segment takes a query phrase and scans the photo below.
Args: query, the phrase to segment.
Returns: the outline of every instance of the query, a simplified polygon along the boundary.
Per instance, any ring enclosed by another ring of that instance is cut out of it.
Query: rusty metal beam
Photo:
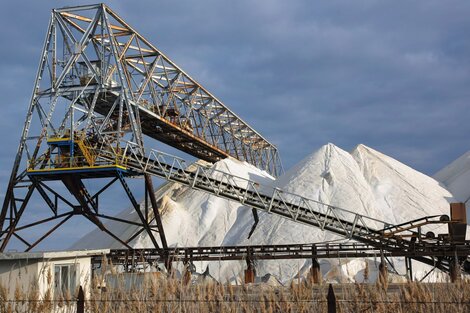
[[[148,195],[150,199],[154,217],[162,244],[163,249],[167,249],[168,247],[166,237],[164,232],[163,225],[160,214],[157,202],[155,197],[153,184],[151,176],[145,173],[144,177],[146,186],[146,190]]]

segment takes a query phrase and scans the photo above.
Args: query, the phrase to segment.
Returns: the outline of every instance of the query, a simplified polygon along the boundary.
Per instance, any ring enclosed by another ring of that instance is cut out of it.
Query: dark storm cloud
[[[299,1],[292,3],[281,1],[205,1],[194,3],[190,1],[139,1],[108,4],[189,73],[280,148],[287,168],[314,149],[329,141],[348,149],[359,143],[369,144],[427,173],[431,173],[468,149],[461,135],[467,131],[465,111],[469,98],[470,45],[465,32],[470,23],[466,17],[470,10],[469,4],[463,1],[444,3],[440,1],[413,2],[347,1],[331,1],[323,2]],[[2,116],[3,125],[18,126],[28,99],[50,8],[32,1],[27,9],[18,12],[15,4],[6,5],[2,20],[4,35],[16,50],[2,49],[1,73],[5,112]],[[420,153],[407,153],[406,149],[419,152],[421,146],[428,158],[412,156]],[[49,2],[49,7],[76,4],[71,2]],[[2,153],[14,153],[13,146]]]
[[[468,38],[470,5],[468,1],[257,1],[184,1],[127,1],[111,2],[107,4],[192,76],[266,137],[279,147],[284,164],[288,168],[325,143],[332,142],[348,151],[361,142],[430,175],[469,149],[468,105],[470,98],[470,42]],[[68,1],[23,1],[21,11],[17,2],[2,4],[1,18],[2,46],[0,53],[1,125],[5,136],[0,154],[2,187],[6,183],[22,125],[51,8],[80,3]]]

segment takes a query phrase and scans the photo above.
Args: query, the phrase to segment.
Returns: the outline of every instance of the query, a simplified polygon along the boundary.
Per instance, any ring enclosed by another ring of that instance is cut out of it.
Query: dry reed
[[[264,284],[245,285],[237,286],[218,283],[212,280],[203,280],[187,284],[185,279],[172,276],[168,277],[160,273],[146,273],[122,274],[105,271],[107,276],[111,275],[115,278],[112,284],[108,282],[107,277],[100,275],[95,275],[87,291],[86,308],[88,312],[136,313],[149,312],[198,312],[202,313],[213,312],[242,312],[246,313],[257,312],[267,313],[282,312],[326,312],[328,284],[316,285],[309,282],[296,280],[286,287],[275,287]],[[470,311],[470,283],[466,281],[455,283],[444,283],[424,284],[418,283],[392,284],[387,287],[370,284],[343,284],[334,286],[337,302],[338,312],[389,312],[400,313],[423,312],[442,313]],[[15,287],[13,299],[8,299],[9,287],[0,285],[0,313],[21,312],[75,312],[74,295],[68,294],[61,297],[53,296],[52,284],[41,296],[37,287],[33,284],[30,290],[26,291]],[[136,283],[129,285],[129,280]]]

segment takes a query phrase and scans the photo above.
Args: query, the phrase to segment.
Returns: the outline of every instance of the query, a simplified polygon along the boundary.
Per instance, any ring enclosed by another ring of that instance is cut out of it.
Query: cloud
[[[302,151],[287,152],[282,137],[297,141],[309,150],[326,142],[338,140],[349,146],[362,142],[392,141],[398,146],[410,136],[417,137],[414,145],[418,148],[433,140],[437,149],[469,129],[466,125],[464,112],[470,93],[467,87],[470,80],[468,68],[470,47],[465,32],[470,23],[466,17],[470,7],[466,1],[457,1],[451,6],[438,1],[407,4],[406,10],[401,3],[385,3],[374,1],[334,1],[319,3],[301,1],[294,4],[278,1],[236,2],[202,1],[195,5],[190,1],[166,2],[141,1],[135,4],[109,2],[110,6],[189,73],[268,138],[278,144],[288,168],[303,157]],[[31,10],[23,11],[13,10],[13,4],[6,4],[2,14],[2,34],[12,47],[0,51],[3,113],[0,119],[14,133],[18,133],[25,112],[50,11],[44,4],[31,1]],[[418,164],[418,169],[431,173],[466,149],[464,142],[431,165]],[[2,153],[14,154],[15,148],[12,139]],[[49,4],[58,7],[77,3],[56,1]],[[23,28],[14,26],[18,19],[27,21]],[[441,138],[442,142],[435,142],[434,136]],[[404,161],[415,162],[412,157]]]

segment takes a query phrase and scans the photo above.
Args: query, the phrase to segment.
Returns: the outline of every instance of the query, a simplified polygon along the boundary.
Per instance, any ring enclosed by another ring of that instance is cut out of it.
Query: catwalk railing
[[[385,251],[369,245],[354,242],[303,244],[254,245],[246,246],[222,246],[200,247],[176,247],[165,249],[163,254],[169,256],[170,260],[177,262],[202,261],[213,261],[244,260],[248,259],[255,260],[300,259],[358,258],[371,257],[381,258],[382,256],[389,257],[410,257],[425,256],[442,257],[467,256],[470,250],[470,241],[455,245],[448,243],[425,244],[417,246],[409,250],[401,250]],[[106,259],[116,265],[121,264],[138,264],[142,262],[150,263],[162,261],[162,250],[152,249],[114,249],[107,255]],[[99,263],[102,261],[102,257],[97,257],[95,262]]]
[[[71,75],[66,71],[56,80],[63,81],[66,88],[73,86],[94,86],[102,84],[108,89],[97,97],[93,109],[104,116],[115,111],[110,109],[114,101],[110,90],[117,90],[117,97],[122,96],[129,106],[130,102],[136,107],[129,110],[139,109],[140,121],[131,121],[136,131],[151,134],[157,139],[196,156],[201,147],[208,150],[203,157],[212,162],[228,155],[250,163],[271,173],[276,176],[282,173],[282,169],[277,148],[267,140],[188,74],[107,6],[102,4],[92,6],[54,9],[52,22],[56,23],[69,36],[59,37],[58,41],[78,41],[74,38],[83,38],[81,43],[82,49],[70,62],[69,68],[73,70],[73,64],[81,76]],[[84,56],[85,62],[78,62],[79,54]],[[88,103],[76,102],[88,109]],[[85,49],[93,43],[94,49]],[[91,102],[94,94],[87,101]],[[100,93],[97,89],[96,96]]]
[[[275,187],[260,184],[256,181],[244,178],[203,165],[194,162],[190,168],[184,159],[155,150],[149,150],[144,156],[139,145],[131,142],[125,142],[118,148],[112,148],[101,145],[97,145],[88,152],[94,156],[96,164],[108,164],[117,166],[125,171],[126,175],[135,176],[147,174],[162,178],[223,198],[234,201],[252,208],[289,219],[295,222],[306,224],[337,234],[347,239],[352,239],[369,246],[379,251],[392,255],[409,255],[418,260],[431,265],[437,263],[433,256],[452,258],[467,255],[469,250],[467,246],[457,254],[452,252],[452,247],[457,247],[455,242],[451,242],[447,238],[431,235],[422,229],[428,225],[453,223],[440,215],[426,217],[397,225],[392,225],[383,221],[361,214],[327,204],[295,194],[287,192]],[[30,163],[32,167],[30,173],[39,172],[34,168],[44,166],[39,163]],[[58,163],[57,168],[51,172],[57,175],[64,170]],[[54,169],[56,163],[48,163],[49,169]],[[431,248],[439,249],[434,252],[430,253]]]
[[[274,187],[261,185],[257,182],[195,163],[195,169],[188,171],[186,160],[155,150],[149,151],[146,156],[142,155],[137,145],[128,142],[123,151],[121,160],[116,161],[116,156],[101,154],[99,158],[108,159],[121,164],[138,174],[148,174],[159,177],[230,200],[235,201],[252,208],[287,218],[293,221],[317,227],[357,241],[388,252],[412,250],[425,245],[436,243],[437,239],[426,237],[425,232],[409,227],[405,224],[400,224],[401,233],[393,226],[386,222],[298,195],[290,193]],[[449,223],[446,219],[441,219],[441,216],[426,217],[426,223],[419,223],[419,228],[428,224]],[[432,258],[426,259],[419,257],[420,261],[430,264],[436,263]]]

